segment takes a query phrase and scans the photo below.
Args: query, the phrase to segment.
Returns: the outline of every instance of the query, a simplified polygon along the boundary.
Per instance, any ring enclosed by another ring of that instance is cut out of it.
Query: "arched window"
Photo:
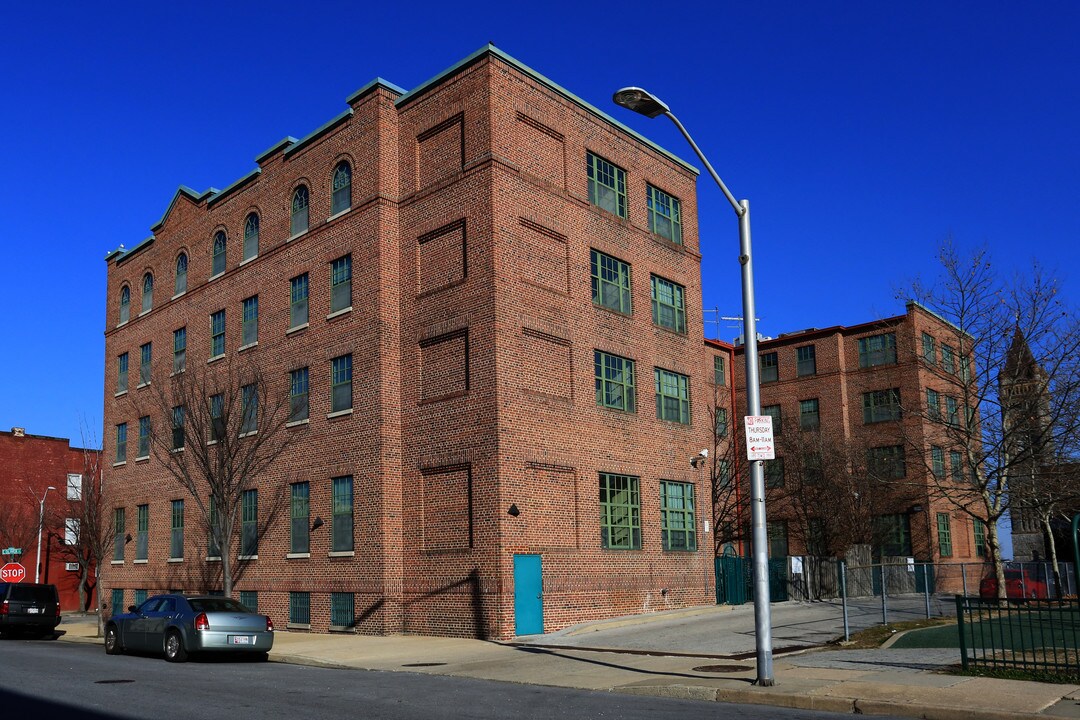
[[[143,283],[142,302],[142,312],[144,313],[151,310],[153,303],[153,275],[149,272],[144,275]]]
[[[181,252],[178,256],[176,261],[175,290],[176,295],[186,292],[187,286],[187,275],[188,261],[186,253]]]
[[[259,218],[257,214],[253,212],[248,215],[245,223],[244,230],[243,259],[247,260],[258,256],[259,236]]]
[[[309,225],[309,192],[307,186],[301,185],[296,188],[293,194],[291,205],[291,218],[290,235],[296,235],[307,230]]]
[[[333,175],[332,188],[332,201],[331,216],[347,209],[351,206],[351,169],[348,162],[342,161],[336,167]]]
[[[218,231],[214,237],[213,243],[212,272],[211,277],[224,273],[226,266],[226,252],[227,240],[224,231]]]
[[[119,316],[119,323],[122,324],[128,322],[130,311],[130,290],[128,286],[123,286],[120,293]]]

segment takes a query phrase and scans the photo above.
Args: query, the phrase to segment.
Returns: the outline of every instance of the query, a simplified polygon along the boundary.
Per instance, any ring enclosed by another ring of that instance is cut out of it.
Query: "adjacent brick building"
[[[712,374],[702,343],[700,266],[694,169],[490,45],[409,92],[378,78],[348,98],[348,110],[303,139],[285,138],[257,158],[257,169],[221,191],[180,189],[146,241],[108,255],[105,403],[106,492],[117,520],[116,554],[104,579],[114,607],[164,589],[213,590],[205,527],[196,525],[195,500],[181,489],[142,442],[152,424],[172,420],[147,414],[152,393],[178,371],[224,376],[228,364],[254,365],[292,403],[294,442],[270,472],[252,480],[252,518],[274,498],[286,498],[285,513],[268,521],[235,589],[282,627],[503,637],[545,631],[590,619],[712,601],[709,479],[688,462],[711,441]]]
[[[86,607],[81,606],[78,592],[80,569],[72,547],[76,545],[83,484],[91,482],[99,451],[71,446],[68,439],[29,434],[18,427],[0,434],[0,546],[21,548],[21,556],[4,556],[3,563],[17,559],[26,569],[26,582],[34,582],[36,571],[40,582],[55,584],[59,590],[61,609],[65,612],[85,610],[94,606],[93,567],[88,563],[86,567],[90,581],[86,591]],[[43,520],[41,528],[41,558],[37,554],[39,520]]]
[[[829,463],[854,476],[850,501],[872,509],[874,530],[873,551],[876,556],[906,556],[933,562],[981,562],[986,554],[985,525],[943,498],[938,484],[965,481],[970,472],[961,447],[950,445],[949,430],[969,421],[963,406],[961,376],[969,362],[958,353],[957,328],[916,304],[908,303],[905,314],[855,326],[805,330],[758,341],[762,413],[772,415],[777,435],[777,461],[766,461],[770,555],[831,555],[837,548],[813,548],[816,538],[828,536],[828,525],[852,508],[844,497],[831,507],[806,507],[804,502]],[[745,414],[745,373],[744,346],[736,347],[735,371],[741,414]],[[732,529],[742,540],[746,526],[737,523]]]

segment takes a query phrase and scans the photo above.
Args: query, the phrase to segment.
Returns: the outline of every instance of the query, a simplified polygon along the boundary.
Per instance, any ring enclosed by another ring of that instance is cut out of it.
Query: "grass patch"
[[[903,631],[947,625],[955,625],[955,619],[947,618],[931,618],[918,620],[900,622],[876,626],[852,633],[849,642],[842,645],[843,649],[873,649],[878,648],[896,633]]]
[[[1033,681],[1058,684],[1075,684],[1080,683],[1080,675],[1076,674],[1056,672],[1047,670],[992,669],[988,668],[972,668],[966,671],[958,668],[951,674],[966,676],[995,678],[999,679]]]

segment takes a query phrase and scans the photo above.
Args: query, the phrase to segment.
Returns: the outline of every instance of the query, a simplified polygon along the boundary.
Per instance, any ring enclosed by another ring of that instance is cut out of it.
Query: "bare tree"
[[[940,447],[961,453],[963,463],[959,479],[953,472],[929,471],[937,494],[978,521],[985,521],[988,549],[997,579],[999,599],[1007,598],[997,521],[1024,498],[1034,503],[1041,480],[1041,458],[1060,457],[1077,433],[1080,392],[1080,327],[1076,313],[1062,302],[1057,281],[1035,263],[1029,273],[1007,280],[997,272],[985,250],[963,256],[949,243],[940,253],[941,276],[934,284],[915,283],[912,288],[913,299],[955,327],[955,347],[943,356],[938,370],[948,377],[950,394],[944,400],[931,441]],[[914,445],[919,457],[926,457],[926,447]],[[929,407],[931,416],[940,410]]]
[[[289,388],[271,382],[258,367],[224,361],[208,367],[188,367],[172,375],[171,382],[156,384],[151,407],[140,408],[141,415],[150,416],[149,449],[173,479],[190,494],[202,525],[208,530],[209,555],[220,557],[222,589],[231,598],[234,584],[242,575],[249,557],[255,554],[259,537],[283,505],[283,493],[273,493],[258,499],[257,481],[289,447],[292,436],[285,427],[300,406],[290,407]],[[244,498],[260,500],[255,524],[243,522]]]
[[[0,504],[0,545],[7,547],[26,548],[32,544],[38,525],[37,513],[27,510],[38,501],[28,494],[28,502],[24,505],[10,499]]]

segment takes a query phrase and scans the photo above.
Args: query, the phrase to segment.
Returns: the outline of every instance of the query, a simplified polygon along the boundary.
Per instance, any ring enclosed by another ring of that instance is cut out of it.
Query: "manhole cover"
[[[707,665],[695,667],[692,669],[697,672],[710,673],[724,673],[748,671],[752,669],[751,667],[742,665],[725,665],[720,664],[716,665]]]
[[[117,684],[132,683],[135,681],[130,679],[112,679],[108,680],[103,680],[95,681],[95,684]]]
[[[442,666],[447,664],[443,662],[420,662],[416,663],[403,664],[402,667],[425,667]]]

